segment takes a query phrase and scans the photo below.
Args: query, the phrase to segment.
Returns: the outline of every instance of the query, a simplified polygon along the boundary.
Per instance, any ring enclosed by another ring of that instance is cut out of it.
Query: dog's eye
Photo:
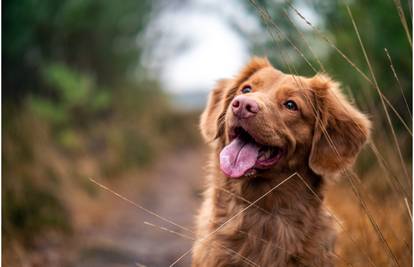
[[[285,102],[284,105],[287,109],[295,111],[298,110],[297,104],[293,101],[291,100],[289,100]]]
[[[243,87],[241,91],[243,94],[249,93],[252,92],[252,88],[248,85],[247,85]]]

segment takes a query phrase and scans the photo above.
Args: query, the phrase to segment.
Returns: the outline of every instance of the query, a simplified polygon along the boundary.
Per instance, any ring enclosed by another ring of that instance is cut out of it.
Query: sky
[[[240,2],[231,0],[226,1],[212,0],[191,0],[186,6],[179,9],[167,9],[150,28],[153,33],[153,27],[157,28],[164,37],[159,40],[159,44],[148,49],[147,63],[159,71],[161,81],[164,88],[171,93],[179,93],[197,91],[207,91],[212,88],[217,80],[224,78],[229,78],[236,74],[249,59],[249,50],[244,40],[234,28],[229,24],[228,19],[245,20],[252,31],[259,28],[256,18],[248,14]],[[170,55],[166,51],[173,51]],[[179,47],[174,51],[174,46]],[[237,14],[236,18],[231,17]]]

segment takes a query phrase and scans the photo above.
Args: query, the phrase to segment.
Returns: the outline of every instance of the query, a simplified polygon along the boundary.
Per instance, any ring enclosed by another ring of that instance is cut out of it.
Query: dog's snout
[[[259,110],[259,106],[257,102],[250,98],[246,96],[240,95],[235,98],[232,102],[232,110],[235,116],[239,118],[243,119],[255,116],[256,114]]]

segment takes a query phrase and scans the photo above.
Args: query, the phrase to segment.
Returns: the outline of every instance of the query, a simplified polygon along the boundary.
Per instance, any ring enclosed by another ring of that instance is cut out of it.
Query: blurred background
[[[160,216],[192,231],[194,217],[200,202],[207,150],[198,133],[198,117],[205,104],[208,92],[219,78],[232,77],[252,55],[267,56],[276,68],[288,73],[311,76],[323,70],[343,84],[344,91],[356,105],[370,116],[374,123],[374,134],[356,164],[352,188],[349,178],[341,178],[327,189],[327,202],[338,219],[337,266],[411,266],[412,258],[411,200],[412,196],[412,80],[411,1],[400,0],[352,1],[295,0],[291,1],[147,0],[60,0],[3,0],[2,8],[2,258],[4,266],[168,266],[191,246],[193,235],[179,227],[160,219],[93,183],[91,178]],[[189,256],[178,262],[177,266],[189,266]],[[369,60],[368,64],[358,38],[358,33]]]

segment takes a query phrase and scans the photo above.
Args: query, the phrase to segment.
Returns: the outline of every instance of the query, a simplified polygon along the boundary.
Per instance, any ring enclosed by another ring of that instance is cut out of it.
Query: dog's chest
[[[233,249],[240,254],[232,254],[232,262],[239,262],[241,267],[247,264],[245,258],[250,259],[258,263],[262,266],[287,266],[289,262],[294,261],[296,256],[302,249],[304,238],[302,233],[304,229],[300,229],[298,224],[291,221],[288,217],[276,212],[272,213],[268,213],[258,210],[252,210],[243,214],[221,232],[220,238],[225,246]]]

